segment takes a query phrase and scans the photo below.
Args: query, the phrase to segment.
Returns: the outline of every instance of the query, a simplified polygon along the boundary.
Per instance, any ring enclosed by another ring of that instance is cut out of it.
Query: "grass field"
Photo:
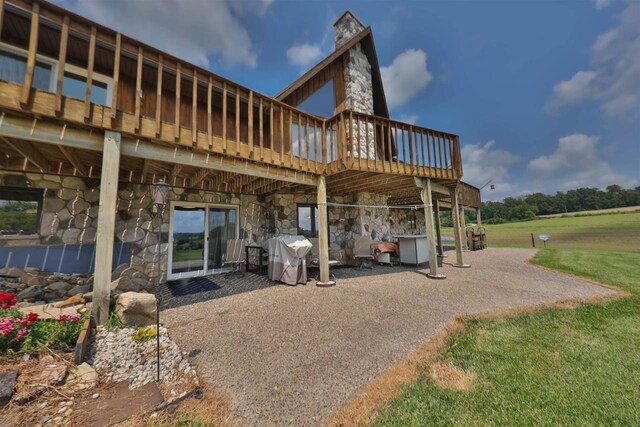
[[[543,233],[550,234],[551,238],[547,243],[549,248],[583,249],[597,249],[640,252],[640,212],[630,212],[599,215],[551,218],[547,218],[530,221],[491,225],[485,225],[488,245],[496,247],[531,247],[531,233],[535,234],[536,246],[542,246],[542,241],[537,237]],[[454,236],[451,228],[443,228],[443,235]],[[452,245],[454,243],[450,242],[446,244]]]
[[[512,426],[545,425],[640,425],[640,385],[640,253],[640,212],[589,217],[563,218],[490,226],[487,231],[492,246],[527,246],[527,234],[545,232],[552,234],[551,249],[539,251],[532,261],[537,264],[612,285],[628,291],[631,297],[590,304],[583,304],[574,309],[550,308],[534,313],[503,316],[495,319],[474,319],[466,321],[462,332],[449,337],[446,347],[430,365],[421,366],[421,375],[378,413],[374,425],[383,426],[430,425],[459,426],[507,425]],[[435,381],[433,366],[449,366],[468,379],[468,389],[454,389]],[[556,247],[573,249],[552,249]]]

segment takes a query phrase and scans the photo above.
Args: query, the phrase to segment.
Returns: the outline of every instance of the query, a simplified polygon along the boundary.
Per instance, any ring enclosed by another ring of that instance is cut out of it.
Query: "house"
[[[463,170],[458,135],[389,119],[372,32],[347,10],[335,23],[336,51],[274,97],[261,94],[47,2],[20,0],[0,0],[0,203],[19,202],[30,204],[32,213],[24,226],[7,226],[0,238],[0,266],[31,266],[51,271],[78,272],[94,271],[94,302],[98,323],[106,322],[112,269],[124,263],[135,273],[135,288],[153,291],[159,265],[162,280],[222,272],[227,240],[241,238],[257,241],[279,234],[302,234],[319,238],[321,282],[329,281],[328,258],[352,261],[354,238],[368,232],[375,241],[391,234],[421,231],[430,237],[432,276],[438,277],[432,212],[438,221],[440,209],[451,209],[456,225],[457,263],[462,265],[462,241],[458,216],[461,208],[480,209],[480,190],[461,182]],[[155,215],[152,198],[153,184],[162,179],[169,184],[170,203],[164,215]],[[365,206],[390,206],[389,215],[376,215]],[[418,210],[393,209],[401,204],[421,206]]]

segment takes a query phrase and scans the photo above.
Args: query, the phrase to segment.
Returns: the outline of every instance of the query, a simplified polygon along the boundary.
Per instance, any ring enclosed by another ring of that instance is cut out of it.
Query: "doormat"
[[[198,277],[200,278],[184,279],[167,282],[167,287],[172,297],[178,297],[196,294],[198,293],[221,289],[221,287],[207,278],[205,277]]]

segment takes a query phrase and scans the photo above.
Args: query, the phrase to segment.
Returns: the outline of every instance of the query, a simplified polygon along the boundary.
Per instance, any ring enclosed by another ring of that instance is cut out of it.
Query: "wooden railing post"
[[[28,56],[21,97],[21,104],[26,105],[29,101],[33,80],[38,44],[39,18],[40,16],[40,5],[37,1],[33,3],[31,21]]]

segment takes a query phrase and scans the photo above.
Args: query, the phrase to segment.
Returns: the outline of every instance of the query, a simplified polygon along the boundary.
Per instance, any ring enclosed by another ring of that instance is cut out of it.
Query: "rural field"
[[[531,233],[533,233],[536,241],[536,246],[542,246],[542,241],[537,237],[544,232],[552,237],[547,243],[548,248],[567,249],[595,249],[640,252],[640,211],[631,212],[582,216],[544,218],[531,221],[516,222],[492,225],[488,224],[484,225],[487,235],[488,246],[501,247],[531,247]],[[443,228],[443,235],[452,237],[453,233],[451,228]],[[454,242],[448,242],[449,246]]]
[[[548,249],[539,251],[531,263],[586,278],[627,291],[628,297],[549,308],[538,311],[490,318],[472,318],[465,321],[463,330],[449,336],[445,348],[428,364],[419,367],[421,374],[377,414],[373,424],[381,426],[428,425],[461,426],[507,425],[640,425],[640,412],[637,407],[640,397],[637,378],[640,377],[640,212],[582,217],[558,218],[487,226],[490,246],[530,247],[530,233],[550,233],[552,238]],[[447,388],[434,381],[432,367],[443,362],[454,365],[469,379],[465,388]]]

